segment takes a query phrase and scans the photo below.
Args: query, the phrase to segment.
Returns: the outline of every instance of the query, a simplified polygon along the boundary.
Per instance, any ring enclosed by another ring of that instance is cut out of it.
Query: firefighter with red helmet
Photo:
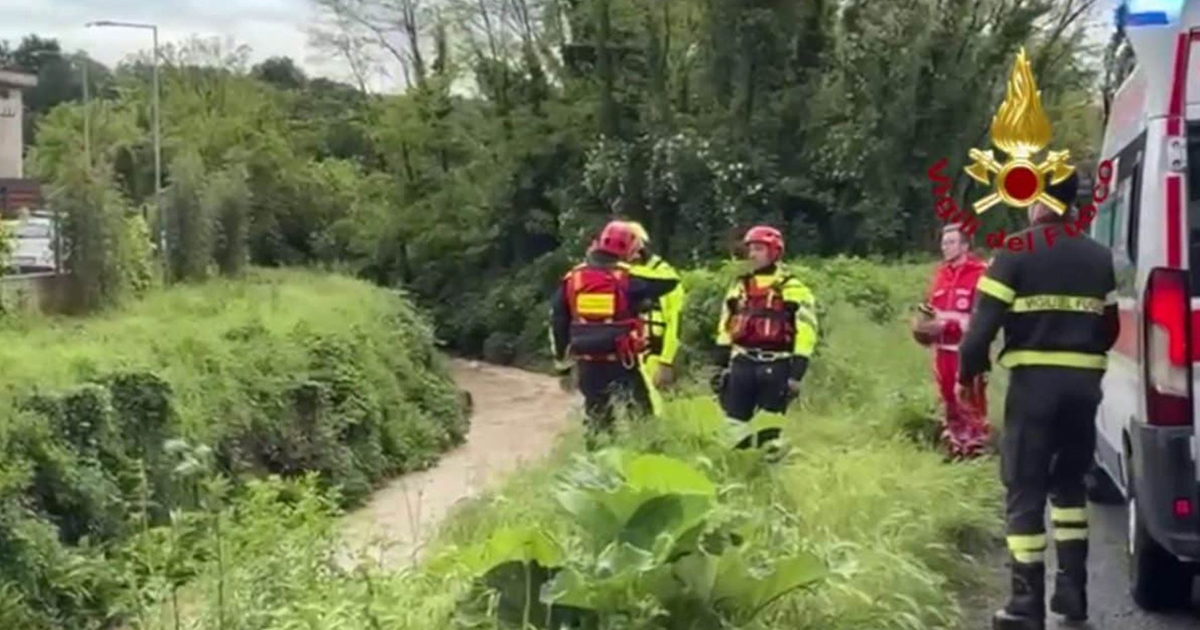
[[[981,385],[976,394],[977,405],[959,403],[955,391],[958,368],[958,346],[965,333],[975,299],[976,285],[987,269],[987,263],[970,253],[970,241],[958,224],[950,224],[942,230],[941,246],[943,259],[934,272],[923,307],[924,319],[914,325],[914,336],[921,345],[932,348],[935,379],[943,402],[944,414],[942,438],[952,458],[969,458],[981,454],[990,435],[985,394]]]
[[[648,346],[648,334],[639,312],[677,287],[679,278],[649,278],[632,274],[629,261],[639,247],[639,237],[627,222],[613,221],[605,226],[588,250],[585,260],[566,273],[552,302],[551,317],[551,343],[557,371],[565,374],[575,364],[580,389],[584,397],[590,438],[598,430],[610,430],[614,416],[614,398],[627,398],[638,413],[658,413],[642,365],[642,356]]]
[[[738,277],[726,293],[717,330],[717,363],[724,368],[715,383],[723,410],[729,422],[736,426],[748,423],[758,409],[783,414],[792,399],[799,393],[799,384],[805,374],[817,340],[818,326],[813,293],[780,262],[784,251],[784,241],[780,231],[770,226],[757,226],[750,229],[743,238],[751,271]],[[759,437],[772,442],[780,432],[772,428]],[[737,445],[743,449],[751,445],[749,437]]]

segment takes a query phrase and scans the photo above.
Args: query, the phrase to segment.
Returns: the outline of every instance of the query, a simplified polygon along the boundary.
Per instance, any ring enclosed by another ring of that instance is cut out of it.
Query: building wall
[[[13,275],[0,277],[0,313],[11,313],[22,312],[32,314],[67,314],[79,312],[72,286],[72,276],[63,274],[41,273],[39,274]]]
[[[0,84],[0,178],[23,178],[22,162],[23,134],[23,102],[21,89]]]

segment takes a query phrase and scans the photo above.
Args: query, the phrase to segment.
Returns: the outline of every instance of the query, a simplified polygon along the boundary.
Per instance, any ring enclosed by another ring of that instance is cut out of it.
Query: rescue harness
[[[727,325],[731,341],[738,347],[762,351],[783,351],[789,353],[795,340],[796,330],[793,311],[785,302],[781,288],[791,277],[784,276],[761,288],[753,275],[742,279],[742,293],[731,305],[731,313]]]
[[[571,316],[570,340],[568,351],[576,359],[584,361],[620,361],[624,367],[631,369],[637,365],[637,358],[647,347],[645,324],[638,316],[630,302],[630,276],[626,270],[619,268],[608,268],[580,265],[569,272],[565,280],[565,295]]]

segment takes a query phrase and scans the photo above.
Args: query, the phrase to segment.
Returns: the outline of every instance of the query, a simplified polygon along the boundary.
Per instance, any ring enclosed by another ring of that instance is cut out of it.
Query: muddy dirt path
[[[450,362],[456,384],[470,393],[473,401],[471,425],[465,444],[445,454],[433,468],[396,478],[375,492],[367,505],[346,516],[342,524],[349,556],[370,545],[373,549],[372,556],[391,567],[411,562],[434,535],[437,526],[455,504],[493,486],[506,474],[524,463],[532,462],[549,453],[559,433],[568,426],[570,412],[578,406],[578,395],[563,391],[552,377],[514,369],[455,359]],[[379,540],[386,540],[387,547],[380,555],[377,548]]]

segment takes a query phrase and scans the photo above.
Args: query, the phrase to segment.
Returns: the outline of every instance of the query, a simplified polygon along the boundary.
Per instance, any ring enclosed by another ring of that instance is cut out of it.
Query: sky
[[[161,43],[182,41],[193,35],[205,38],[218,37],[224,41],[252,48],[251,63],[273,56],[284,55],[292,57],[310,75],[349,81],[350,77],[343,63],[322,58],[309,47],[305,28],[317,22],[318,16],[313,0],[0,0],[0,39],[15,45],[22,37],[30,33],[57,38],[68,52],[82,50],[95,59],[111,67],[126,56],[151,48],[150,31],[119,28],[85,28],[85,22],[104,19],[157,24]],[[1096,17],[1110,29],[1112,12],[1119,0],[1099,0],[1101,14]],[[369,88],[390,91],[395,88],[395,81],[379,78]],[[1107,39],[1103,29],[1095,35]]]
[[[339,62],[314,57],[305,29],[319,20],[314,0],[0,0],[0,39],[16,45],[23,36],[33,33],[57,39],[67,52],[82,51],[111,68],[128,55],[151,49],[151,31],[123,28],[88,28],[84,26],[88,21],[107,20],[157,24],[160,44],[183,41],[194,35],[206,39],[218,36],[224,44],[247,45],[252,49],[251,64],[272,56],[290,56],[311,75],[346,80],[351,76]]]

